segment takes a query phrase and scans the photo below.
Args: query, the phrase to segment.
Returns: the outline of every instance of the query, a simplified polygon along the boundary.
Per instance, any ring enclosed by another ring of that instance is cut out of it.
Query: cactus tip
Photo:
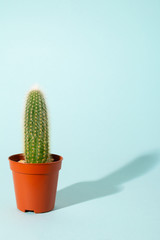
[[[31,90],[40,90],[40,88],[38,84],[36,82],[31,88]]]

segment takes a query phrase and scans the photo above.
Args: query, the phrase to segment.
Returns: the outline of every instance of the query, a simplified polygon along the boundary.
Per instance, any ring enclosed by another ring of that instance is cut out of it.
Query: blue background
[[[158,240],[160,233],[160,150],[160,27],[160,2],[156,0],[141,1],[137,0],[107,1],[100,0],[64,1],[5,1],[1,0],[0,5],[0,107],[1,111],[0,126],[1,169],[0,180],[1,199],[0,212],[0,239],[33,240],[47,239],[64,240]],[[16,209],[16,205],[11,172],[9,168],[8,156],[23,151],[23,112],[25,96],[27,92],[34,83],[38,83],[46,96],[46,100],[49,108],[51,152],[64,156],[63,166],[60,172],[56,205],[54,211],[45,214],[23,213]]]

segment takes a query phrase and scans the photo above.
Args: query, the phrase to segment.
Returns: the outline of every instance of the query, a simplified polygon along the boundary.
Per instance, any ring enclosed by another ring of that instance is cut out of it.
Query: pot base
[[[50,211],[54,210],[54,208],[47,211],[39,211],[38,209],[32,210],[27,210],[21,209],[17,207],[17,209],[21,211],[22,212],[32,212],[37,214],[42,213],[50,212]]]

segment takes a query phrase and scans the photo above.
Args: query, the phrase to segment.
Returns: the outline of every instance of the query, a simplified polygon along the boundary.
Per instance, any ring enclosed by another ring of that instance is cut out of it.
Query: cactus
[[[49,146],[48,120],[47,111],[45,100],[43,95],[41,91],[39,90],[31,90],[28,94],[26,102],[24,118],[24,151],[25,161],[28,163],[44,163],[50,161]]]

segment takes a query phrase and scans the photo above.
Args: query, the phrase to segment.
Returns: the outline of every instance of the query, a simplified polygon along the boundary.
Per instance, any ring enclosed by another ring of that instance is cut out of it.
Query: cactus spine
[[[44,163],[49,161],[50,160],[49,147],[49,139],[48,126],[48,122],[47,109],[44,97],[41,91],[39,90],[31,90],[28,95],[27,97],[25,109],[24,124],[24,151],[25,159],[27,163]]]

